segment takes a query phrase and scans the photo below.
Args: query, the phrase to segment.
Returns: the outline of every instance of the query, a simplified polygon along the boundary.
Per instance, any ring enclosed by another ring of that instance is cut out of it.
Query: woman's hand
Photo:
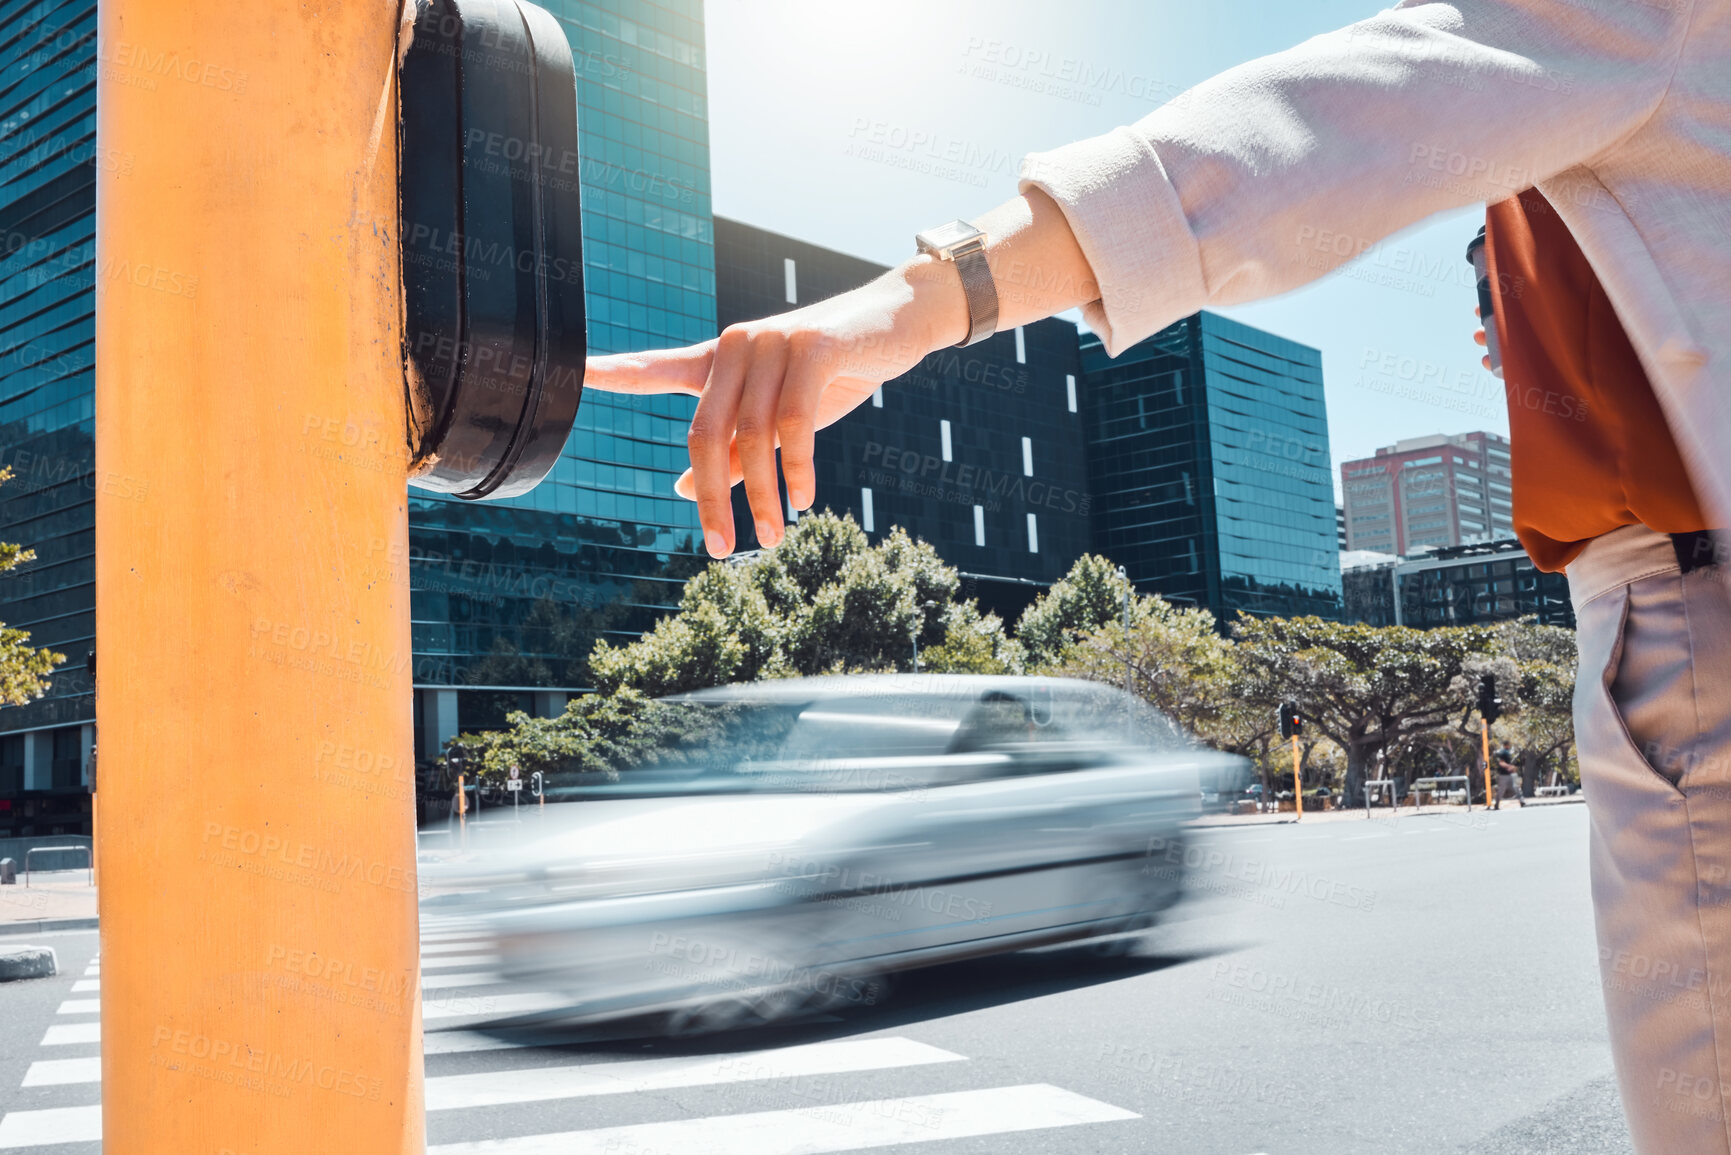
[[[783,514],[774,459],[778,446],[790,504],[797,510],[808,509],[815,497],[814,434],[864,402],[882,383],[912,370],[928,352],[965,341],[970,328],[967,299],[954,264],[921,254],[855,290],[791,312],[729,327],[717,339],[683,349],[593,357],[588,360],[585,386],[606,391],[636,393],[684,392],[700,398],[688,436],[692,467],[676,484],[677,493],[696,501],[708,552],[717,558],[731,554],[736,542],[730,490],[743,478],[760,544],[771,548],[783,539]],[[975,220],[987,237],[986,255],[998,288],[1000,331],[1097,299],[1098,294],[1090,268],[1058,206],[1042,192],[1030,191]]]
[[[609,391],[644,393],[685,392],[700,398],[687,438],[692,464],[675,486],[681,496],[696,500],[709,554],[725,558],[735,547],[730,487],[743,478],[759,542],[769,548],[782,540],[783,522],[775,454],[779,447],[789,501],[796,510],[808,509],[815,496],[814,434],[860,405],[885,381],[912,370],[927,353],[960,340],[967,332],[966,302],[955,270],[922,256],[857,289],[781,315],[728,327],[719,338],[683,349],[594,357],[588,360],[585,386]]]

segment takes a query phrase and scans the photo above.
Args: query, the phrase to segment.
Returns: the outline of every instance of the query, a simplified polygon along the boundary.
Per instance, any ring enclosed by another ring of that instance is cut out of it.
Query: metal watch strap
[[[985,339],[995,334],[999,316],[999,299],[985,253],[983,240],[975,240],[953,251],[952,257],[960,276],[969,310],[970,327],[969,336],[956,347],[965,347]]]

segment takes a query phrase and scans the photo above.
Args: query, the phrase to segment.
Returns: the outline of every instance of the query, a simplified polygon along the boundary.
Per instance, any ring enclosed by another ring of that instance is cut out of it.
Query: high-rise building
[[[1137,587],[1206,608],[1227,621],[1239,610],[1258,614],[1339,616],[1341,589],[1321,358],[1316,350],[1205,311],[1177,323],[1112,358],[1093,334],[1082,337],[1081,350],[1094,549],[1123,564]]]
[[[1450,436],[1438,435],[1402,440],[1393,446],[1377,449],[1375,457],[1345,462],[1341,467],[1347,549],[1406,555],[1426,548],[1440,548],[1508,539],[1513,536],[1508,440],[1494,433],[1478,432]]]
[[[695,402],[684,396],[634,397],[587,391],[566,451],[543,483],[521,499],[470,503],[410,489],[410,542],[418,757],[427,757],[457,731],[499,724],[510,709],[557,714],[570,692],[586,687],[586,658],[597,637],[634,638],[677,602],[684,581],[697,567],[701,537],[694,506],[673,494],[673,483],[686,464],[686,430]],[[589,350],[601,354],[706,341],[716,333],[714,256],[709,171],[705,43],[702,0],[537,0],[557,17],[571,44],[577,72]]]
[[[94,286],[97,276],[126,276],[127,270],[97,268],[94,239],[96,166],[125,171],[129,158],[98,148],[96,138],[96,2],[15,6],[0,32],[0,401],[0,462],[14,474],[0,491],[0,539],[33,548],[37,558],[0,581],[0,621],[30,632],[33,645],[52,647],[69,658],[44,699],[0,711],[0,836],[89,833],[88,767],[94,732],[94,699],[84,657],[94,646]],[[109,495],[143,497],[147,481],[114,477]],[[193,295],[197,286],[179,281],[176,290]]]
[[[124,172],[130,158],[96,146],[96,0],[29,5],[9,15],[0,34],[0,459],[15,475],[0,491],[0,538],[33,547],[37,558],[0,582],[0,619],[69,656],[45,699],[0,711],[0,836],[88,831],[88,752],[94,739],[94,701],[83,658],[94,646],[93,306],[95,277],[138,272],[95,267],[94,174],[98,165]],[[525,498],[471,504],[410,489],[410,542],[417,756],[427,756],[459,728],[499,721],[508,708],[553,713],[584,682],[583,661],[598,636],[633,637],[676,601],[684,578],[699,564],[696,510],[671,492],[684,463],[688,397],[625,398],[590,392],[582,403],[577,430],[546,482]],[[701,341],[716,332],[702,0],[543,0],[570,38],[577,70],[589,339],[593,352],[621,351]],[[110,495],[144,497],[147,480],[110,477],[101,483]],[[176,277],[167,290],[195,294],[197,283]]]
[[[1404,625],[1419,628],[1490,623],[1533,615],[1540,624],[1574,628],[1575,619],[1566,576],[1537,570],[1517,540],[1509,540],[1439,548],[1405,559],[1362,551],[1343,563],[1344,620],[1377,626]]]
[[[898,525],[931,544],[970,579],[969,589],[982,603],[1010,618],[1089,548],[1087,480],[1081,417],[1077,330],[1070,322],[1050,319],[999,333],[977,345],[930,354],[912,371],[885,384],[871,400],[816,436],[817,493],[813,508],[849,513],[875,538]],[[725,218],[716,219],[717,316],[723,327],[814,302],[858,286],[885,271],[886,267]],[[757,545],[741,489],[735,489],[736,527],[741,549]]]

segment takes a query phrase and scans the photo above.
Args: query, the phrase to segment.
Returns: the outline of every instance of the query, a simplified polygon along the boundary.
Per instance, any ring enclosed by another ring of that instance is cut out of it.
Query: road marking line
[[[877,1070],[965,1060],[963,1056],[903,1037],[894,1037],[809,1044],[769,1050],[694,1057],[678,1057],[487,1072],[426,1079],[425,1096],[427,1111],[445,1110],[714,1085],[737,1082]]]
[[[60,1060],[44,1060],[32,1062],[21,1085],[25,1087],[101,1082],[101,1060],[99,1055],[90,1057]]]
[[[491,940],[471,936],[460,940],[431,945],[423,944],[420,951],[423,956],[434,954],[447,954],[473,950],[491,945]]]
[[[100,990],[100,984],[99,979],[92,978],[88,979],[82,979],[75,981],[71,989],[72,993],[89,992],[95,992]]]
[[[464,966],[479,966],[496,965],[501,961],[500,956],[493,954],[473,954],[475,955],[443,956],[430,959],[424,959],[421,963],[422,970],[451,969]]]
[[[478,1016],[495,1016],[525,1014],[565,1008],[572,1004],[569,998],[552,994],[533,992],[518,994],[460,997],[423,1000],[423,1020],[430,1020]]]
[[[88,1022],[85,1023],[49,1026],[40,1046],[50,1046],[100,1042],[100,1022]]]
[[[58,1008],[56,1013],[61,1015],[84,1014],[95,1014],[100,1012],[100,999],[77,999],[63,1001]]]
[[[424,976],[420,982],[423,990],[459,988],[488,985],[504,981],[501,975],[491,972],[467,972],[463,973]]]
[[[1373,832],[1373,833],[1351,836],[1346,836],[1341,840],[1348,841],[1385,837],[1388,836],[1388,832]]]
[[[95,1141],[102,1139],[101,1106],[62,1108],[10,1112],[0,1119],[0,1148],[15,1148]]]
[[[445,1145],[429,1148],[429,1155],[598,1155],[627,1150],[635,1155],[687,1155],[694,1150],[710,1155],[810,1155],[1140,1118],[1134,1113],[1044,1083],[973,1091],[684,1120]]]

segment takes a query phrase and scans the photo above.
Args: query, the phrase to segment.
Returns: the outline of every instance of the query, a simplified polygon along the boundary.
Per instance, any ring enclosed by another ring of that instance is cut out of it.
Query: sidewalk
[[[1214,814],[1203,815],[1190,824],[1197,827],[1277,825],[1298,822],[1298,817],[1293,811],[1242,815]],[[1468,810],[1463,804],[1428,804],[1420,810],[1406,804],[1393,811],[1388,806],[1373,806],[1369,814],[1376,820],[1432,815],[1464,815]],[[1318,823],[1367,820],[1365,809],[1361,806],[1357,808],[1321,811],[1307,810],[1302,820],[1305,825]],[[1559,798],[1526,799],[1527,808],[1541,808],[1584,803],[1584,796],[1579,792]],[[1511,800],[1505,800],[1502,811],[1519,810],[1520,806]],[[1482,804],[1474,804],[1472,814],[1482,814],[1486,810]]]
[[[96,890],[88,883],[89,873],[83,869],[49,872],[33,871],[28,889],[20,872],[17,884],[0,887],[0,935],[97,926]]]

